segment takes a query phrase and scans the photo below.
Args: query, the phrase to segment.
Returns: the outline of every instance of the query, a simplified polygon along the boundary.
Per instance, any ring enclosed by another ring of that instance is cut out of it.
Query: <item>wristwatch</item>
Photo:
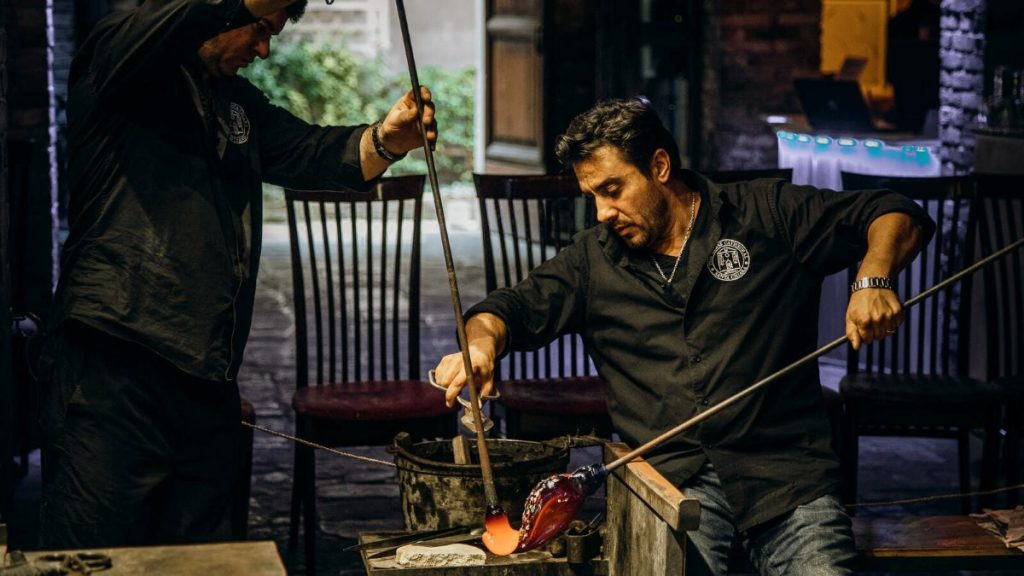
[[[892,284],[890,278],[886,277],[863,277],[850,284],[850,290],[851,294],[859,290],[870,288],[878,288],[890,290],[893,290]]]

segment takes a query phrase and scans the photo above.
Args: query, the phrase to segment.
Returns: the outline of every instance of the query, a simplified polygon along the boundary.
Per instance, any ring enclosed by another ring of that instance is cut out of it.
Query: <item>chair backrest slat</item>
[[[359,326],[363,321],[362,312],[360,272],[360,261],[357,207],[357,202],[349,202],[351,237],[351,255],[352,271],[351,278],[353,310],[353,325]],[[362,359],[362,330],[353,330],[354,350],[354,358]],[[354,371],[353,375],[346,372],[345,377],[358,381],[362,380],[362,370],[363,362],[357,361],[350,364]]]
[[[316,352],[316,371],[318,384],[323,381],[324,368],[323,357],[323,334],[320,291],[320,278],[318,262],[314,240],[313,227],[309,201],[304,201],[303,210],[306,224],[307,250],[311,271],[311,279],[314,298],[314,317]]]
[[[1024,269],[1024,251],[1018,250],[986,267],[983,272],[982,294],[986,321],[985,340],[987,377],[994,379],[1024,374]],[[973,256],[980,258],[988,255],[1024,236],[1024,175],[978,174],[977,226],[974,231],[978,248]]]
[[[337,363],[336,353],[335,312],[335,301],[331,246],[330,242],[324,242],[323,259],[325,271],[325,293],[327,300],[326,322],[328,329],[328,351],[329,381],[336,381],[337,375],[336,371]],[[327,210],[324,201],[320,199],[317,203],[320,218],[321,238],[328,238]]]
[[[338,322],[341,348],[340,353],[341,362],[343,365],[345,359],[349,357],[349,333],[347,329],[350,320],[348,306],[349,299],[347,296],[349,283],[346,276],[346,269],[345,252],[342,248],[337,250],[338,286],[340,316]],[[342,206],[340,202],[336,201],[332,203],[335,217],[335,238],[342,238],[343,232],[342,223],[343,217]],[[344,378],[349,376],[343,372],[337,376]]]
[[[424,176],[381,178],[371,194],[348,190],[326,191],[286,190],[291,245],[297,356],[297,386],[384,379],[420,379],[419,336],[420,222]]]

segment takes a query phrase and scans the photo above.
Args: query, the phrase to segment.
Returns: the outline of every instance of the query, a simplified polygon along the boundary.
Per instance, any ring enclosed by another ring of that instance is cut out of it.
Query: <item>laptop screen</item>
[[[814,129],[859,132],[871,132],[875,130],[870,112],[864,100],[857,82],[852,80],[839,80],[828,78],[800,78],[793,81],[802,107],[808,121]]]

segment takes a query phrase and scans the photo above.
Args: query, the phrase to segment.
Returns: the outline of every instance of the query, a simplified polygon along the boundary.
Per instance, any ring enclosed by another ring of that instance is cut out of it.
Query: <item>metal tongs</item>
[[[438,546],[457,543],[470,542],[480,539],[484,531],[483,526],[461,526],[452,528],[421,531],[384,538],[347,547],[345,551],[367,552],[368,558],[377,558],[391,554],[400,547],[409,544],[418,544],[430,546]]]

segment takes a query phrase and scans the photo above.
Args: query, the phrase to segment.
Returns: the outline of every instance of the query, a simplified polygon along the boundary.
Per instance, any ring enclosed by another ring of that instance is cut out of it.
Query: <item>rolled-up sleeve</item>
[[[508,350],[535,350],[545,345],[561,334],[581,331],[585,307],[585,296],[587,280],[585,261],[582,248],[579,243],[573,243],[554,257],[532,270],[526,279],[513,287],[495,290],[483,301],[467,310],[466,317],[485,312],[494,314],[503,320],[508,330]]]
[[[269,103],[262,93],[253,88],[252,99],[258,102],[260,110],[260,156],[264,171],[263,177],[265,181],[286,187],[302,189],[336,189],[344,187],[362,191],[369,190],[376,179],[364,180],[360,160],[360,140],[367,125],[349,126],[321,126],[308,123],[282,108]]]
[[[921,245],[927,244],[934,232],[934,223],[925,210],[911,199],[887,190],[837,191],[818,189],[813,187],[784,184],[776,188],[771,200],[773,215],[781,234],[790,242],[796,260],[819,275],[828,275],[839,271],[862,258],[867,248],[867,234],[872,221],[885,214],[895,212],[905,213],[915,220],[921,234]]]

